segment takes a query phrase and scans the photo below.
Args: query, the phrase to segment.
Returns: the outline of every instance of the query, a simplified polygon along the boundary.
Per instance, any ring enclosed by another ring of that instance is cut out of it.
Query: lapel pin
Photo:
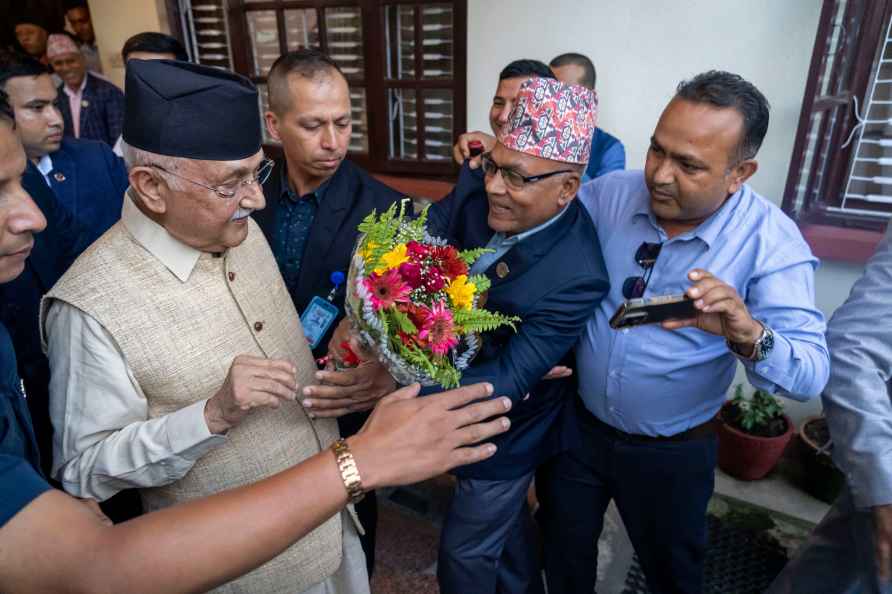
[[[89,101],[85,100],[82,100],[81,105],[84,109],[85,108],[89,107]]]
[[[56,172],[53,177],[58,182],[64,182],[66,179],[65,175],[61,172]]]
[[[497,264],[496,269],[496,273],[499,279],[504,279],[509,273],[509,268],[507,264],[503,261]]]

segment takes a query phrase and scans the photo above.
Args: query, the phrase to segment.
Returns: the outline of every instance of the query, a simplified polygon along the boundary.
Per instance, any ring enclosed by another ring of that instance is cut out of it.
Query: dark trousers
[[[438,561],[438,580],[441,594],[543,594],[543,585],[534,543],[534,533],[526,496],[532,477],[531,473],[518,479],[504,480],[486,480],[459,478],[455,493],[443,523]]]
[[[375,562],[375,554],[376,532],[378,520],[378,511],[376,493],[370,490],[366,495],[355,507],[356,512],[365,532],[359,536],[362,548],[365,554],[367,571],[370,580],[372,576]],[[354,435],[360,430],[370,414],[369,412],[356,412],[338,418],[339,432],[341,436],[345,438]]]
[[[596,583],[597,543],[603,524],[603,516],[610,501],[614,500],[635,550],[652,594],[698,594],[702,592],[703,568],[707,539],[706,508],[713,491],[717,449],[715,434],[684,441],[646,441],[609,429],[594,418],[583,406],[579,406],[581,447],[559,455],[542,467],[537,474],[537,490],[541,503],[539,517],[544,541],[544,563],[549,594],[592,594]]]

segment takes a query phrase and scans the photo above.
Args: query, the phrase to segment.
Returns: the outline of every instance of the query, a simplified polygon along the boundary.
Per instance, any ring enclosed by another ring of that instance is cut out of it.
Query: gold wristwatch
[[[362,500],[365,494],[363,489],[361,477],[353,456],[345,439],[338,439],[332,444],[331,448],[335,456],[339,471],[348,495],[349,502],[355,504]]]

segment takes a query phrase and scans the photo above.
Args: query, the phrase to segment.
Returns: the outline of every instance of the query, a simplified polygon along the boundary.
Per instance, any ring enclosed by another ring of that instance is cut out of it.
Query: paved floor
[[[819,506],[804,506],[806,518],[775,512],[717,493],[710,505],[711,542],[707,571],[707,592],[711,594],[744,594],[761,592],[808,533],[811,525],[810,519],[821,511]],[[376,573],[372,581],[372,594],[439,594],[435,576],[439,522],[451,493],[451,482],[446,476],[418,486],[389,492],[381,500]],[[645,594],[647,589],[621,521],[612,505],[608,512],[599,546],[599,569],[598,592],[605,594]],[[758,503],[789,494],[785,489],[774,490],[767,484],[755,485],[744,486]],[[723,479],[725,486],[732,485]]]

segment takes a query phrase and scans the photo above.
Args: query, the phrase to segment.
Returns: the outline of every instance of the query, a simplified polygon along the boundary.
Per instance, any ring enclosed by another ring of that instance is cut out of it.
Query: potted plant
[[[845,483],[845,476],[836,466],[831,457],[833,445],[826,419],[822,416],[807,418],[800,427],[800,457],[802,465],[802,487],[811,495],[827,503],[833,503],[836,499]]]
[[[792,423],[784,413],[782,404],[770,394],[761,390],[756,390],[750,398],[745,398],[742,385],[738,384],[735,389],[735,397],[725,404],[720,411],[718,430],[718,465],[726,473],[736,478],[744,480],[756,480],[762,478],[774,468],[792,436]]]

